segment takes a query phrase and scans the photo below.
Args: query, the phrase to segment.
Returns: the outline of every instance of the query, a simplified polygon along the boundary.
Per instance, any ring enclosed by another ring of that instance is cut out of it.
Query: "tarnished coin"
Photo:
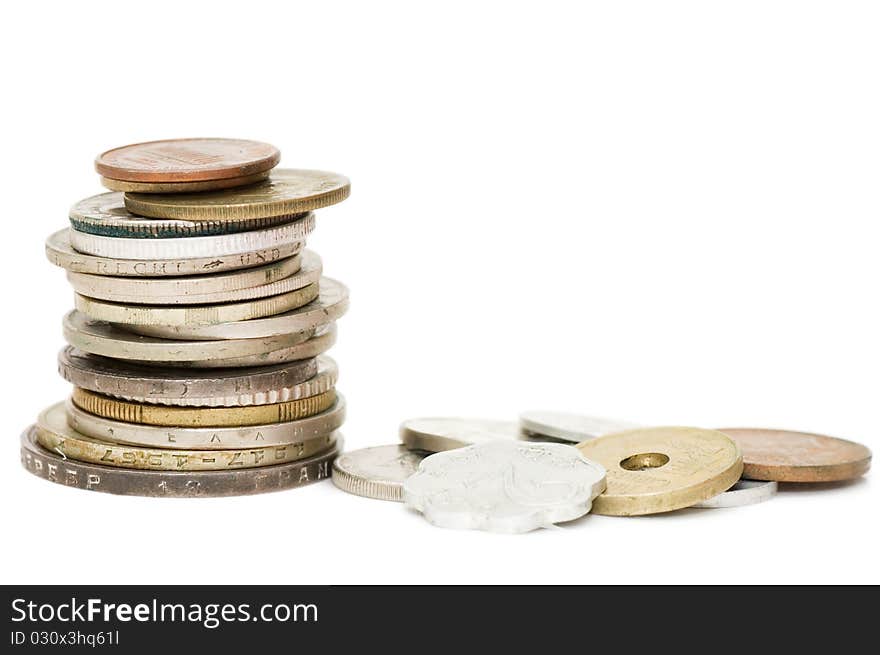
[[[129,329],[140,334],[167,339],[197,340],[208,339],[214,340],[233,339],[259,339],[311,329],[338,319],[347,311],[349,303],[348,289],[338,281],[323,276],[320,281],[318,297],[312,302],[297,309],[270,317],[215,325],[188,326],[130,325]]]
[[[104,177],[100,179],[102,185],[111,190],[121,192],[148,193],[182,193],[199,192],[232,188],[261,182],[269,177],[270,170],[244,176],[223,179],[186,182],[171,182],[167,183],[155,182],[130,182]]]
[[[274,170],[267,181],[252,186],[213,192],[163,195],[130,193],[125,195],[125,204],[129,211],[142,216],[188,220],[222,220],[255,219],[310,211],[338,203],[346,199],[350,191],[350,181],[345,176],[325,171],[294,169]]]
[[[593,511],[598,514],[628,516],[660,513],[691,506],[714,497],[733,486],[743,473],[742,456],[738,447],[729,437],[717,431],[683,427],[638,428],[581,442],[577,447],[586,457],[603,465],[607,470],[607,491],[594,502]]]
[[[409,449],[436,453],[499,440],[514,441],[521,439],[521,433],[517,424],[513,422],[466,418],[438,417],[408,419],[401,424],[399,430],[401,441]]]
[[[174,406],[223,407],[262,405],[315,396],[334,388],[339,373],[334,361],[327,356],[262,367],[219,370],[215,369],[208,370],[162,367],[140,366],[124,361],[91,355],[69,346],[61,350],[58,357],[58,369],[61,376],[76,386],[96,392],[137,402]]]
[[[313,285],[319,281],[322,271],[322,262],[315,253],[305,250],[303,254],[261,267],[231,273],[200,276],[188,276],[155,280],[139,278],[121,278],[73,273],[68,272],[67,276],[76,293],[91,298],[126,304],[165,305],[186,305],[215,304],[242,301],[280,295]]]
[[[580,454],[576,448],[564,444],[493,441],[432,455],[422,461],[417,472],[404,481],[404,498],[406,505],[422,513],[429,522],[440,527],[486,530],[496,532],[519,533],[578,518],[589,512],[594,499],[605,490],[605,469]]]
[[[184,428],[167,426],[162,427],[123,422],[102,418],[81,410],[69,401],[64,405],[69,425],[79,433],[99,440],[122,444],[166,449],[221,450],[293,444],[323,437],[340,428],[345,419],[345,402],[342,394],[337,394],[336,403],[326,411],[300,420],[251,426]]]
[[[239,178],[272,169],[280,160],[280,151],[270,144],[247,140],[216,138],[192,138],[155,141],[128,145],[110,150],[99,155],[95,161],[95,168],[101,176],[121,181],[170,183]]]
[[[530,435],[544,436],[568,442],[578,443],[584,440],[631,429],[638,427],[628,422],[563,412],[534,410],[526,412],[520,415],[520,427]]]
[[[36,436],[38,443],[48,450],[69,459],[124,468],[147,470],[209,471],[259,467],[301,460],[330,450],[335,445],[334,434],[325,434],[284,444],[265,445],[261,444],[240,449],[193,450],[141,447],[100,440],[80,433],[68,425],[64,404],[60,402],[41,413],[37,422]]]
[[[732,508],[760,503],[770,499],[776,495],[778,486],[775,481],[758,481],[741,479],[730,489],[712,498],[692,506],[696,508]]]
[[[71,228],[69,232],[70,245],[78,252],[105,258],[129,260],[173,260],[212,257],[216,259],[278,247],[297,242],[305,242],[315,225],[314,215],[309,213],[294,221],[266,228],[233,233],[204,236],[172,237],[156,239],[112,237],[87,233]]]
[[[70,242],[70,229],[66,228],[50,235],[45,243],[45,253],[50,262],[71,272],[108,276],[143,277],[153,279],[162,277],[213,274],[226,271],[246,269],[289,258],[298,254],[303,248],[304,240],[295,240],[280,242],[256,249],[229,255],[171,259],[161,258],[113,258],[84,254],[74,249]]]
[[[206,236],[232,233],[265,228],[302,219],[306,214],[298,214],[264,218],[221,221],[192,221],[152,219],[131,214],[125,207],[122,193],[104,193],[81,200],[70,209],[69,218],[72,228],[80,232],[110,237],[133,238],[172,238]]]
[[[84,490],[116,494],[155,497],[218,497],[262,493],[300,487],[329,478],[331,464],[342,447],[342,436],[336,433],[336,446],[331,450],[313,457],[287,463],[246,469],[188,472],[127,469],[75,461],[46,450],[36,442],[36,426],[32,426],[21,437],[21,464],[29,473],[53,483]]]
[[[426,454],[412,451],[401,445],[387,445],[361,449],[344,453],[333,463],[332,476],[334,484],[341,489],[352,494],[375,499],[403,502],[403,482],[415,472]]]
[[[720,431],[731,437],[742,450],[744,465],[743,477],[758,480],[773,480],[783,482],[830,482],[854,479],[866,473],[870,467],[871,451],[861,444],[829,436],[792,431],[754,428],[725,428]]]

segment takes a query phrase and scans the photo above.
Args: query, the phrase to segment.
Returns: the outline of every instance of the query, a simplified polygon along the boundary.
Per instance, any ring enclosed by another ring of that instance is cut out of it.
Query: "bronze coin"
[[[732,438],[742,450],[744,466],[743,477],[748,479],[787,482],[828,482],[854,479],[864,474],[870,467],[871,451],[863,445],[842,439],[823,435],[783,430],[748,428],[724,428],[720,431]]]
[[[132,182],[117,180],[105,177],[101,177],[101,184],[105,187],[115,191],[145,193],[190,193],[226,189],[258,183],[268,178],[271,171],[267,170],[252,175],[215,180],[205,180],[189,182],[172,182],[168,183],[154,182]]]
[[[98,156],[95,161],[95,169],[103,177],[126,182],[173,183],[239,178],[262,172],[273,168],[280,161],[280,151],[270,144],[246,140],[214,138],[197,138],[193,139],[178,139],[148,142],[129,145],[107,151]]]

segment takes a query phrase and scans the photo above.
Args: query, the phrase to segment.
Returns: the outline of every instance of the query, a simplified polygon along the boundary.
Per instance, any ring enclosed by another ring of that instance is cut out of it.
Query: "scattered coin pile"
[[[97,491],[154,496],[217,496],[252,493],[294,487],[329,477],[329,465],[340,450],[345,401],[336,391],[337,366],[325,353],[336,340],[335,322],[348,308],[348,291],[341,283],[322,276],[321,257],[303,247],[316,222],[311,211],[343,201],[351,189],[347,177],[322,171],[276,169],[281,153],[270,144],[229,139],[181,139],[129,145],[100,154],[95,163],[103,184],[114,191],[78,201],[70,211],[70,227],[50,235],[45,246],[50,261],[65,269],[75,292],[75,309],[63,318],[63,331],[69,345],[59,353],[59,372],[75,386],[70,400],[48,407],[22,436],[22,463],[28,471],[56,483]]]
[[[706,429],[683,427],[639,427],[628,423],[566,413],[534,411],[522,414],[519,423],[478,419],[426,418],[406,420],[400,427],[401,445],[378,446],[344,453],[333,464],[332,478],[338,487],[353,494],[377,499],[401,501],[437,526],[518,533],[578,518],[590,512],[614,516],[633,516],[662,513],[687,508],[721,508],[751,505],[774,497],[778,482],[798,483],[843,482],[860,477],[870,468],[871,450],[860,444],[838,438],[792,431],[745,428]]]

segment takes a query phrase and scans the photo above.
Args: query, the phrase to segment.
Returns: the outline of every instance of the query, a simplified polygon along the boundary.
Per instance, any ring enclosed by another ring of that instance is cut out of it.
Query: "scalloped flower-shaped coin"
[[[420,511],[430,523],[442,527],[461,529],[475,529],[506,533],[520,533],[581,517],[590,511],[593,501],[606,487],[605,468],[585,457],[575,448],[566,444],[495,441],[430,455],[422,461],[417,472],[404,482],[404,500],[407,506]]]

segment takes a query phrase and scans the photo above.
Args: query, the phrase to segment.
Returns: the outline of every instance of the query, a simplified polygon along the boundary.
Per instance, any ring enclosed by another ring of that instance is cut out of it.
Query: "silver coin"
[[[610,434],[636,428],[635,424],[615,420],[563,412],[533,410],[520,414],[520,428],[531,435],[538,435],[575,443]]]
[[[462,448],[467,446],[495,441],[516,441],[522,439],[522,434],[517,424],[513,422],[481,419],[444,417],[411,418],[403,422],[399,429],[401,440],[407,448],[434,453]]]
[[[694,508],[731,508],[760,503],[770,499],[777,494],[778,484],[774,481],[757,481],[741,479],[730,489],[714,497],[696,504]]]
[[[422,461],[417,472],[404,481],[404,500],[407,506],[422,513],[427,520],[436,526],[460,529],[476,529],[507,533],[520,533],[578,518],[590,512],[593,500],[606,489],[606,473],[604,467],[587,459],[573,446],[553,443],[530,443],[500,440],[470,446],[429,456]]]
[[[399,445],[387,445],[361,449],[344,453],[333,463],[332,478],[335,485],[346,492],[365,497],[399,502],[403,502],[403,483],[410,476],[415,473],[425,454],[416,452]]]

